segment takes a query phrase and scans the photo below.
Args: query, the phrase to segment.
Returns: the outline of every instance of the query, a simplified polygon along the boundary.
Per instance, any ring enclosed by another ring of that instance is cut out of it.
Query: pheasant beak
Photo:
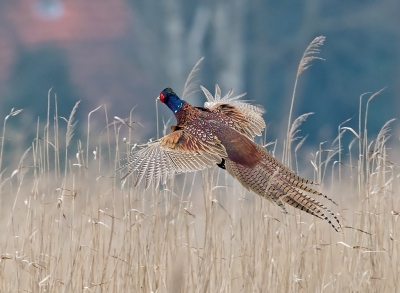
[[[156,101],[160,101],[160,96],[157,96]]]

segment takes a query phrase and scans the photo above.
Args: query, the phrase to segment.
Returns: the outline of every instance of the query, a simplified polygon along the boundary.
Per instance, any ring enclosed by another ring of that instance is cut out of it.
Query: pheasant
[[[168,106],[176,116],[177,124],[171,127],[172,132],[156,141],[151,142],[144,148],[131,154],[127,159],[127,163],[118,169],[128,168],[128,172],[122,177],[122,181],[133,173],[137,173],[135,181],[135,187],[144,179],[146,190],[152,181],[157,187],[160,182],[164,184],[177,173],[190,172],[212,167],[216,165],[225,170],[242,184],[246,188],[278,205],[286,212],[284,203],[306,212],[320,219],[325,220],[337,231],[341,228],[338,218],[327,207],[303,192],[322,196],[334,202],[333,200],[308,186],[314,183],[297,175],[291,170],[273,157],[263,146],[256,144],[253,140],[255,136],[259,136],[266,125],[262,117],[264,110],[261,106],[252,105],[246,101],[239,100],[244,94],[233,97],[233,89],[222,98],[220,88],[216,86],[215,98],[206,88],[201,87],[207,99],[203,107],[194,107],[189,103],[179,98],[171,88],[167,88],[162,91],[157,99]]]

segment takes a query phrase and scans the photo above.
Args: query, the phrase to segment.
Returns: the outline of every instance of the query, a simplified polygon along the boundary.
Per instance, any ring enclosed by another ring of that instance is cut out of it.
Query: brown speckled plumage
[[[152,181],[156,186],[161,182],[165,184],[167,179],[178,173],[194,171],[218,165],[226,170],[246,188],[278,205],[286,212],[284,203],[306,212],[318,218],[328,221],[337,232],[340,228],[340,224],[336,216],[327,208],[304,192],[322,196],[334,202],[321,193],[308,186],[314,182],[300,177],[269,154],[265,148],[253,142],[254,136],[259,135],[266,125],[262,117],[264,110],[259,106],[252,105],[244,101],[238,100],[242,96],[232,97],[233,90],[223,97],[217,85],[214,98],[207,89],[201,87],[208,100],[203,107],[194,107],[188,103],[179,99],[169,87],[160,93],[160,100],[168,105],[175,114],[177,125],[173,126],[171,133],[154,142],[149,143],[147,147],[130,155],[127,159],[127,163],[120,168],[129,168],[128,173],[124,174],[123,179],[136,171],[136,186],[143,178],[147,189]]]

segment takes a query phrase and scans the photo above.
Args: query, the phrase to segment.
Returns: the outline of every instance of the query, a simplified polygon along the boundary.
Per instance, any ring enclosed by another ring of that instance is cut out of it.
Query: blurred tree
[[[67,56],[63,50],[55,46],[47,45],[33,49],[19,48],[15,62],[12,67],[8,84],[8,93],[3,103],[3,115],[7,115],[11,108],[18,108],[23,109],[31,115],[34,123],[39,116],[41,121],[45,120],[47,116],[47,104],[48,92],[51,88],[52,96],[57,95],[58,107],[58,112],[59,116],[68,116],[74,105],[80,99],[76,88],[71,81],[69,72]]]
[[[211,83],[212,85],[217,82],[223,87],[234,87],[237,91],[241,91],[245,88],[243,79],[246,54],[244,50],[246,42],[244,38],[246,23],[247,5],[245,0],[223,1],[211,1],[192,3],[181,0],[157,1],[150,1],[141,2],[130,0],[133,9],[136,44],[142,44],[136,47],[137,53],[135,57],[141,61],[141,68],[150,75],[154,76],[154,79],[165,86],[183,86],[188,74],[193,66],[201,57],[206,56],[206,64],[200,75],[203,84]]]
[[[305,49],[315,37],[322,35],[328,37],[320,55],[327,62],[314,62],[312,68],[300,77],[295,104],[294,117],[307,112],[315,112],[310,121],[302,124],[302,133],[310,135],[306,143],[316,144],[323,140],[331,140],[336,134],[337,126],[345,120],[358,115],[359,96],[366,92],[374,92],[387,87],[370,108],[371,134],[379,130],[382,124],[398,114],[399,100],[396,96],[399,92],[400,58],[397,53],[400,45],[400,4],[397,0],[339,2],[332,0],[323,1],[311,0],[304,2],[293,0],[284,1],[242,0],[191,1],[175,0],[162,1],[150,0],[144,2],[130,0],[134,19],[135,58],[140,68],[161,88],[171,86],[179,93],[191,68],[200,57],[206,57],[199,78],[204,86],[211,89],[215,83],[219,83],[224,93],[231,87],[237,92],[247,91],[247,98],[264,105],[267,109],[266,120],[271,126],[268,130],[268,140],[282,139],[287,127],[286,122],[298,64]],[[348,126],[357,127],[357,119],[353,119]]]
[[[68,65],[67,57],[63,50],[54,46],[44,46],[33,49],[19,48],[15,62],[11,69],[7,92],[2,107],[2,118],[9,114],[12,108],[19,109],[23,109],[22,113],[7,122],[7,139],[5,143],[4,149],[7,154],[20,154],[30,146],[36,135],[36,127],[38,118],[42,125],[41,130],[47,118],[47,107],[48,93],[51,88],[51,97],[50,118],[52,121],[55,114],[55,94],[57,98],[58,117],[62,116],[68,118],[76,102],[80,100],[75,87],[71,82]],[[13,158],[7,155],[3,161],[3,167],[13,163]],[[66,127],[60,127],[59,131],[62,133]],[[59,125],[65,126],[62,120]],[[79,133],[73,137],[78,139]]]

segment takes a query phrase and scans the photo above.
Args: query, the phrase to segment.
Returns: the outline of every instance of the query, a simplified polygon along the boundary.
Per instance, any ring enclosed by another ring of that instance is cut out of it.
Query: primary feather
[[[271,156],[265,148],[253,142],[255,136],[260,135],[265,126],[265,122],[262,116],[264,109],[260,106],[253,105],[246,101],[238,100],[245,95],[233,96],[232,90],[222,98],[220,88],[216,86],[214,97],[206,88],[201,87],[207,99],[203,107],[194,107],[177,96],[170,87],[165,89],[159,94],[159,100],[167,105],[173,112],[177,121],[177,125],[171,127],[172,132],[156,141],[150,143],[144,148],[131,154],[127,159],[127,163],[119,168],[128,168],[128,172],[124,175],[123,180],[136,171],[135,187],[144,179],[146,189],[152,182],[157,186],[160,182],[164,184],[177,173],[196,171],[217,165],[226,170],[246,188],[278,205],[286,212],[284,203],[306,212],[318,218],[328,221],[337,232],[341,225],[336,216],[326,207],[304,192],[326,197],[333,202],[330,198],[308,186],[312,181],[302,178]]]

